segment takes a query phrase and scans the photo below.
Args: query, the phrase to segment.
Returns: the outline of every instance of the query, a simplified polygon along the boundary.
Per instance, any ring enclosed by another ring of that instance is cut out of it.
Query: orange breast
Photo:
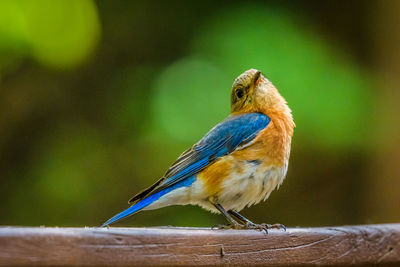
[[[271,122],[265,129],[260,132],[255,141],[260,143],[264,152],[265,158],[265,162],[269,165],[273,165],[279,167],[283,166],[287,158],[290,151],[290,139],[283,135],[281,131],[278,130],[275,124],[271,120]]]
[[[226,179],[230,176],[232,169],[232,160],[230,156],[225,156],[220,159],[216,162],[211,165],[198,174],[197,179],[200,179],[203,183],[205,187],[205,191],[207,192],[208,196],[218,195],[221,189],[221,185],[225,179]]]
[[[252,144],[244,149],[235,151],[232,155],[234,159],[239,161],[244,160],[248,161],[251,160],[259,160],[268,165],[273,165],[277,167],[280,167],[284,165],[290,151],[290,143],[291,137],[287,136],[285,132],[280,130],[272,120],[269,125],[265,129],[260,132]]]
[[[282,167],[286,164],[289,157],[290,151],[291,138],[293,133],[293,125],[287,124],[273,113],[268,115],[271,119],[269,125],[258,134],[254,141],[242,149],[238,149],[231,154],[221,158],[216,162],[199,173],[197,178],[203,182],[206,191],[209,196],[217,196],[222,189],[222,184],[226,179],[230,179],[233,174],[240,174],[243,170],[243,164],[247,161],[260,161],[263,166],[267,167],[271,166]]]

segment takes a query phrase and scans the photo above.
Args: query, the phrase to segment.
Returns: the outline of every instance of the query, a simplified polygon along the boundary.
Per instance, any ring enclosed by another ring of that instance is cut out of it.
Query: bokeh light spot
[[[153,103],[153,110],[154,130],[173,138],[186,142],[194,142],[203,135],[213,126],[229,114],[230,92],[232,82],[227,75],[216,66],[206,61],[195,58],[186,58],[175,63],[162,72],[155,83],[155,93]]]

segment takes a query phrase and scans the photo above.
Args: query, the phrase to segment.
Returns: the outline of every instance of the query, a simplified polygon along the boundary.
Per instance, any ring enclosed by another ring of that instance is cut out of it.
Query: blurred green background
[[[237,75],[250,68],[258,68],[275,84],[292,108],[296,124],[288,175],[282,187],[271,195],[267,202],[246,209],[243,213],[257,222],[282,223],[288,226],[312,226],[392,222],[400,222],[400,104],[400,1],[121,1],[61,0],[9,1],[0,1],[0,193],[1,225],[96,226],[128,206],[126,201],[134,194],[157,180],[182,151],[193,144],[229,113],[231,83]],[[191,205],[142,212],[118,224],[128,226],[174,225],[179,226],[209,226],[224,222],[223,218]]]

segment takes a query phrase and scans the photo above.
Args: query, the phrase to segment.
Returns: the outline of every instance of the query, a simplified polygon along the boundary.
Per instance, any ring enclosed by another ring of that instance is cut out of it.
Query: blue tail
[[[166,194],[180,187],[187,187],[191,185],[196,179],[196,176],[192,176],[170,187],[164,189],[141,200],[127,209],[116,215],[111,218],[102,225],[102,227],[104,227],[116,222],[129,216],[141,210],[160,198]]]

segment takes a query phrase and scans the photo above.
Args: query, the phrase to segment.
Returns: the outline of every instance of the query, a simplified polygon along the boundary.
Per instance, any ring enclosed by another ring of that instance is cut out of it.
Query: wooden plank
[[[209,265],[248,264],[279,266],[314,265],[347,265],[352,264],[368,266],[374,264],[400,266],[400,224],[385,224],[381,225],[352,226],[317,228],[289,228],[286,232],[277,230],[271,230],[268,235],[254,230],[213,230],[201,228],[54,228],[0,227],[0,266],[25,266],[29,265],[52,266],[108,266],[147,265]]]

